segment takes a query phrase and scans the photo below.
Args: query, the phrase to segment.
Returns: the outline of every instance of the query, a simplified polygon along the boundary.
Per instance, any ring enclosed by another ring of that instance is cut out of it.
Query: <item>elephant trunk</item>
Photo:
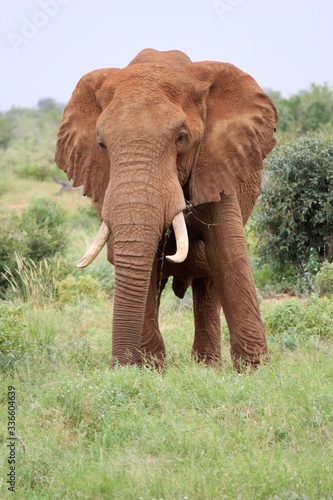
[[[140,350],[150,281],[159,238],[157,233],[152,235],[150,229],[143,225],[136,225],[131,228],[132,235],[128,234],[127,228],[117,228],[113,229],[114,239],[114,250],[115,282],[113,324],[112,347],[112,362],[123,364],[139,363],[141,359],[141,354]]]
[[[152,137],[142,133],[139,139],[130,134],[118,149],[114,148],[111,160],[111,172],[109,188],[106,194],[102,212],[102,217],[112,232],[113,258],[115,269],[115,282],[112,345],[112,363],[129,364],[140,363],[141,359],[140,351],[152,271],[159,243],[165,229],[172,221],[175,215],[185,208],[184,196],[178,180],[176,168],[173,175],[171,168],[167,169],[169,158],[161,144],[151,144]]]
[[[119,187],[117,194],[118,201],[112,208],[110,225],[112,233],[115,273],[115,282],[112,345],[112,363],[129,364],[140,363],[141,357],[140,347],[144,325],[145,314],[152,269],[156,255],[157,247],[163,232],[163,221],[164,215],[160,207],[161,203],[160,194],[152,187],[138,181],[135,185]],[[133,198],[133,189],[135,193],[135,201],[129,205],[128,200]]]

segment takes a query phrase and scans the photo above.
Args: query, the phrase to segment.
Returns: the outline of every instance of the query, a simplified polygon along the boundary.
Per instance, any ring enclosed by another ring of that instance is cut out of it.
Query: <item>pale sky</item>
[[[333,85],[333,0],[0,0],[0,18],[1,78],[0,113],[14,107],[34,107],[40,98],[50,97],[61,103],[67,103],[77,82],[83,74],[100,67],[124,67],[143,48],[150,47],[161,50],[179,49],[185,52],[193,61],[212,60],[232,63],[253,76],[262,87],[281,91],[283,95],[287,97],[309,87],[311,83]]]

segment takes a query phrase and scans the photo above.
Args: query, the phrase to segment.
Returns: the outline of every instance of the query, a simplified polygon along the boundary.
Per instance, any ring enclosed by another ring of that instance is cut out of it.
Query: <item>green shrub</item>
[[[65,279],[58,283],[58,301],[61,306],[65,306],[67,304],[74,304],[80,302],[82,298],[87,297],[91,300],[97,300],[100,294],[98,282],[94,278],[89,275],[82,275],[77,278],[73,276],[67,276]]]
[[[333,232],[333,137],[303,137],[294,143],[280,146],[274,150],[270,158],[266,177],[260,197],[260,205],[254,217],[257,223],[255,228],[259,241],[257,248],[259,255],[263,262],[274,262],[278,265],[290,264],[295,266],[300,273],[316,271],[314,263],[322,262],[325,258],[330,260],[332,256],[330,243]]]
[[[28,249],[26,256],[36,261],[53,256],[65,248],[67,240],[67,235],[65,227],[65,217],[60,206],[53,201],[47,198],[39,198],[32,201],[28,208],[24,211],[18,225],[19,229],[24,236],[27,243]]]
[[[314,278],[314,282],[320,294],[333,294],[333,263],[328,263],[330,262],[325,261],[322,265],[320,270]]]
[[[110,298],[113,294],[114,286],[114,266],[112,265],[105,259],[105,260],[97,262],[95,264],[90,270],[90,275],[99,283],[101,290],[107,294]]]
[[[71,227],[75,228],[82,228],[84,231],[84,238],[87,234],[90,235],[97,234],[100,227],[101,223],[93,207],[88,205],[83,207],[71,214],[70,219],[70,223]]]
[[[313,295],[306,300],[302,301],[296,298],[280,302],[272,305],[263,312],[266,334],[284,346],[292,349],[298,346],[299,341],[313,337],[326,338],[333,338],[333,304],[328,298],[320,298],[315,295]]]
[[[40,181],[44,181],[50,177],[50,172],[48,168],[43,165],[36,163],[31,163],[21,166],[16,169],[16,173],[19,177],[32,179]]]
[[[67,241],[67,228],[65,222],[65,218],[60,207],[52,200],[45,198],[40,198],[33,201],[20,217],[13,213],[2,209],[0,211],[0,225],[1,229],[0,248],[0,295],[3,295],[5,290],[9,286],[8,275],[8,271],[12,272],[15,279],[18,277],[17,283],[21,283],[18,275],[21,271],[17,259],[17,255],[25,261],[30,259],[36,263],[46,258],[50,258],[65,248]],[[35,266],[30,261],[30,266]],[[3,275],[7,274],[7,278]]]
[[[295,276],[294,270],[291,265],[279,266],[274,265],[274,263],[270,264],[267,263],[263,264],[259,261],[253,258],[252,262],[253,266],[253,272],[255,283],[261,294],[269,296],[281,293],[285,293],[298,288],[297,276]]]
[[[294,298],[294,299],[287,300],[271,305],[268,311],[264,315],[264,323],[267,336],[273,336],[275,340],[283,340],[286,336],[290,336],[300,330],[303,331],[304,327],[304,307],[298,299]]]

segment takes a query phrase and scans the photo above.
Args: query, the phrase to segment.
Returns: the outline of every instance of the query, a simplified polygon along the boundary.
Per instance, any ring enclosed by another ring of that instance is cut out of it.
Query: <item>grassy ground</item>
[[[162,375],[150,369],[124,368],[109,371],[111,307],[108,301],[83,301],[63,308],[23,306],[24,337],[29,349],[19,364],[15,375],[4,374],[1,393],[1,436],[6,437],[7,385],[15,386],[17,404],[16,423],[17,433],[23,440],[16,442],[16,494],[17,498],[154,499],[327,499],[333,497],[333,384],[332,343],[318,338],[303,340],[292,350],[283,347],[273,338],[269,338],[271,362],[254,373],[241,376],[234,372],[230,362],[228,340],[223,341],[223,366],[219,369],[206,368],[193,362],[189,356],[192,339],[192,313],[168,292],[163,305],[161,322],[168,353],[168,366]],[[8,473],[7,450],[1,460],[3,478]],[[10,497],[4,479],[1,485],[1,498]]]
[[[173,500],[248,499],[295,500],[333,499],[333,378],[332,307],[329,301],[309,299],[306,307],[296,299],[283,305],[264,301],[262,306],[271,356],[271,362],[254,373],[239,376],[231,366],[227,329],[223,326],[223,364],[219,369],[207,368],[191,360],[190,351],[193,338],[193,323],[190,295],[181,302],[168,290],[162,302],[161,326],[168,353],[168,364],[163,374],[149,369],[125,368],[110,370],[112,299],[99,290],[95,293],[92,281],[82,281],[87,289],[77,297],[73,291],[76,282],[67,281],[67,288],[60,288],[58,300],[37,300],[33,295],[26,303],[15,297],[1,303],[16,319],[8,335],[19,334],[21,354],[14,373],[1,372],[1,438],[4,452],[1,456],[0,498],[11,498],[6,481],[9,472],[7,440],[7,387],[14,386],[16,395],[16,434],[21,437],[16,442],[16,497],[24,499],[156,499]],[[38,183],[19,179],[11,191],[0,198],[3,205],[28,203],[35,194],[53,196],[59,187],[52,182]],[[71,244],[66,254],[72,267],[90,241],[93,231],[87,229],[78,215],[71,227]],[[87,207],[86,202],[75,193],[55,197],[72,218]],[[80,274],[87,279],[95,274],[105,256],[101,255],[92,268]],[[72,300],[66,301],[66,292]]]

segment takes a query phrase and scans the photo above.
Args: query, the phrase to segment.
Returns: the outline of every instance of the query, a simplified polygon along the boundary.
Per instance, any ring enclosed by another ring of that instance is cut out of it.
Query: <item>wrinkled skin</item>
[[[168,278],[173,275],[173,288],[177,296],[182,297],[188,286],[192,286],[195,324],[195,337],[192,350],[197,359],[207,362],[217,362],[221,359],[220,314],[222,305],[230,332],[232,357],[238,370],[243,364],[256,365],[267,356],[267,347],[243,229],[252,209],[260,189],[263,160],[275,145],[273,134],[278,117],[272,102],[251,77],[230,64],[214,62],[192,63],[186,55],[178,51],[160,52],[146,48],[126,68],[97,70],[84,76],[78,84],[65,110],[57,141],[56,162],[74,181],[74,186],[84,185],[85,194],[91,197],[98,215],[111,231],[108,240],[108,260],[115,265],[115,288],[112,339],[112,364],[139,364],[146,358],[162,364],[165,358],[165,348],[158,325],[158,310],[161,293]],[[174,232],[167,231],[176,215],[184,210],[189,238],[189,252],[185,261],[177,264],[168,261],[163,257],[175,251]]]

